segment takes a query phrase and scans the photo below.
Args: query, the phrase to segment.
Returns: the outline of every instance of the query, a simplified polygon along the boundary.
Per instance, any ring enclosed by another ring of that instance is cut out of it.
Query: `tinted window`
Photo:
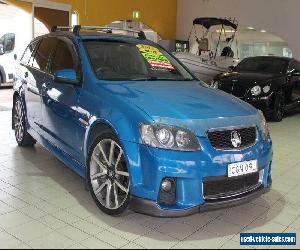
[[[78,66],[77,57],[75,51],[73,47],[73,44],[69,39],[65,38],[60,38],[58,43],[53,57],[51,66],[50,73],[53,74],[58,70],[67,69],[73,69],[77,72],[77,64]]]
[[[49,61],[50,57],[50,56],[53,52],[55,48],[57,43],[57,39],[52,37],[48,38],[44,38],[41,42],[36,51],[35,54],[32,64],[32,66],[43,71],[47,71],[47,65]]]
[[[251,58],[247,58],[241,61],[237,66],[235,70],[238,72],[255,72],[272,73],[276,73],[281,74],[286,72],[288,65],[288,60],[283,59],[279,58],[269,57],[255,57]]]
[[[32,42],[31,44],[29,44],[24,53],[21,59],[21,63],[22,63],[26,65],[28,64],[29,60],[30,59],[35,48],[38,43],[38,41],[36,41]]]
[[[161,48],[154,45],[142,44],[133,44],[117,42],[91,41],[86,41],[85,44],[90,60],[96,75],[99,79],[112,80],[171,80],[194,80],[194,77],[180,65],[176,59]]]
[[[296,62],[296,66],[295,69],[300,72],[300,64],[297,60]]]

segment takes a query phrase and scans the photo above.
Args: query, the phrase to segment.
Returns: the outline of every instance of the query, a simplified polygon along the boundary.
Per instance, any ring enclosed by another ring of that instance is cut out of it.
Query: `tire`
[[[106,214],[117,216],[124,212],[128,207],[130,196],[130,178],[124,153],[117,137],[112,132],[106,131],[96,137],[91,147],[87,163],[87,185],[94,200],[98,207]]]
[[[284,95],[282,91],[278,92],[275,98],[274,107],[274,109],[272,115],[272,120],[278,122],[282,121],[283,117],[284,117],[285,103]]]
[[[27,131],[26,120],[25,110],[22,102],[19,96],[18,95],[15,99],[13,107],[13,112],[14,126],[16,142],[17,142],[19,146],[24,147],[28,147],[33,146],[36,142],[32,137]]]

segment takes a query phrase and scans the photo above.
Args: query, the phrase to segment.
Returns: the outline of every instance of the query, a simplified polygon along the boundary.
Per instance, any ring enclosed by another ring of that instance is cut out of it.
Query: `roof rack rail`
[[[144,32],[140,30],[131,29],[115,28],[108,27],[102,26],[86,26],[76,25],[72,27],[66,26],[53,26],[51,30],[51,32],[55,32],[64,30],[68,30],[72,31],[74,35],[79,36],[80,31],[83,30],[89,30],[107,33],[111,33],[115,30],[116,31],[122,31],[131,32],[135,34],[137,34],[140,39],[146,39],[146,36]]]
[[[74,27],[66,26],[54,26],[51,28],[51,32],[55,32],[65,30],[72,30],[73,28]]]

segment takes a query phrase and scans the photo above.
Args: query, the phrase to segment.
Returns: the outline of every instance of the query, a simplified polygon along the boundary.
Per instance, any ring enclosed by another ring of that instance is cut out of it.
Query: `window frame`
[[[41,69],[33,66],[33,64],[28,64],[28,66],[34,69],[44,73],[49,74],[49,63],[50,59],[52,56],[54,50],[52,50],[49,54],[46,64],[45,69]],[[36,47],[29,61],[29,63],[32,58],[34,60],[39,49],[43,41],[43,40],[51,38],[55,38],[56,40],[56,37],[54,36],[44,36],[46,37],[42,37],[39,41],[39,43]],[[54,49],[56,47],[55,45]]]
[[[29,64],[30,61],[33,56],[34,56],[35,52],[39,45],[41,41],[41,39],[36,39],[32,41],[31,41],[24,51],[22,55],[20,60],[20,64],[23,66],[27,66],[32,67]],[[30,46],[34,44],[35,43],[33,50],[32,50],[29,58],[27,62],[25,63],[23,60],[26,52],[29,48]]]
[[[82,86],[83,81],[82,64],[81,59],[79,54],[79,50],[77,45],[75,41],[69,37],[65,36],[55,36],[55,37],[58,41],[56,45],[54,50],[52,52],[48,63],[47,72],[50,75],[54,77],[54,74],[51,73],[50,70],[51,69],[57,47],[60,41],[61,42],[66,43],[62,40],[65,39],[69,40],[72,45],[72,51],[69,52],[72,54],[74,54],[74,58],[78,59],[77,60],[77,69],[76,71],[78,83],[68,83],[68,84],[76,86]],[[62,39],[59,38],[64,38]]]
[[[139,43],[132,43],[125,40],[112,39],[102,38],[95,38],[97,39],[91,38],[87,38],[82,40],[83,47],[89,63],[89,65],[94,76],[98,81],[107,81],[120,82],[124,80],[99,79],[97,76],[93,66],[93,63],[89,55],[88,49],[86,45],[87,42],[97,41],[101,43],[101,42],[106,43],[116,43],[133,44],[135,45]],[[171,53],[164,48],[160,45],[156,43],[146,43],[144,44],[159,48],[171,57],[176,60],[176,61],[184,70],[188,72],[188,73],[191,77],[191,81],[198,81],[205,86],[206,85],[193,74],[184,64]]]

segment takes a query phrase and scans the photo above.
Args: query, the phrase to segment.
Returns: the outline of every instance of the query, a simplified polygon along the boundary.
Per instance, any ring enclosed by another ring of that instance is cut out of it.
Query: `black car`
[[[213,87],[218,88],[239,98],[251,104],[264,112],[265,116],[275,121],[281,121],[285,111],[300,107],[300,64],[297,60],[290,58],[271,56],[260,56],[258,57],[250,57],[243,60],[235,67],[231,67],[230,72],[224,73],[216,76],[212,83]]]

